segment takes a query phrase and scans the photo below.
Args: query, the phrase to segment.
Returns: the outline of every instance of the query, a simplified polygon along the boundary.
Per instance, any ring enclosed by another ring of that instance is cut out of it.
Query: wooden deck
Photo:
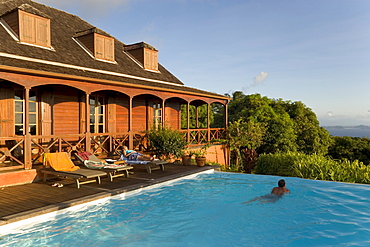
[[[208,166],[202,167],[198,167],[194,165],[186,166],[178,164],[167,164],[164,171],[156,170],[149,174],[143,165],[135,165],[133,174],[128,177],[119,177],[110,182],[107,177],[104,177],[100,185],[93,183],[82,185],[80,189],[77,189],[73,181],[64,179],[57,178],[49,180],[45,183],[41,181],[29,184],[0,188],[0,225],[3,225],[58,210],[83,203],[149,186],[178,178],[200,172],[211,169],[216,169],[219,167]],[[64,184],[61,188],[50,186],[56,182]]]

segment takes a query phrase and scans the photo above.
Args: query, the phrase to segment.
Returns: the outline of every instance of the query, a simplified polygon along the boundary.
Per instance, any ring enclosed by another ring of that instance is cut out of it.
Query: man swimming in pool
[[[282,195],[286,193],[289,193],[290,191],[290,190],[286,188],[286,183],[284,179],[282,179],[278,181],[278,187],[274,187],[271,192],[273,194],[278,195]]]
[[[286,188],[286,184],[284,179],[282,179],[278,181],[278,187],[274,187],[271,192],[271,193],[266,195],[257,197],[244,203],[248,203],[259,200],[261,203],[262,204],[269,202],[267,203],[274,203],[280,199],[285,193],[289,193],[290,191],[290,190]]]

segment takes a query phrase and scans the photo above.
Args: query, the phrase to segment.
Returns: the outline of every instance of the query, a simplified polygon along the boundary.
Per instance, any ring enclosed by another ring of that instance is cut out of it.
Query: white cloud
[[[260,84],[267,78],[268,74],[268,72],[262,72],[253,78],[253,82],[245,87],[242,88],[242,91],[246,93],[248,92],[246,92],[249,88],[254,87]]]
[[[268,72],[261,72],[260,74],[255,77],[254,76],[253,86],[254,86],[262,82],[267,78],[268,74]]]

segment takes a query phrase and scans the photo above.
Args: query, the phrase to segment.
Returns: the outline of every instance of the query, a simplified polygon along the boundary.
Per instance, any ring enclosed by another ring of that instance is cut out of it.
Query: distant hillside
[[[370,126],[360,125],[356,125],[358,126],[322,126],[323,128],[328,129],[370,129]]]

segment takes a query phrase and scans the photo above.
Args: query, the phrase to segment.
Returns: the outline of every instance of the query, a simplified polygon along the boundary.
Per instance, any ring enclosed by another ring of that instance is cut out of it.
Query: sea
[[[370,138],[370,127],[366,126],[358,127],[331,127],[333,126],[326,127],[324,126],[325,129],[329,131],[329,133],[333,136],[339,136],[341,137],[346,136],[353,137]]]

